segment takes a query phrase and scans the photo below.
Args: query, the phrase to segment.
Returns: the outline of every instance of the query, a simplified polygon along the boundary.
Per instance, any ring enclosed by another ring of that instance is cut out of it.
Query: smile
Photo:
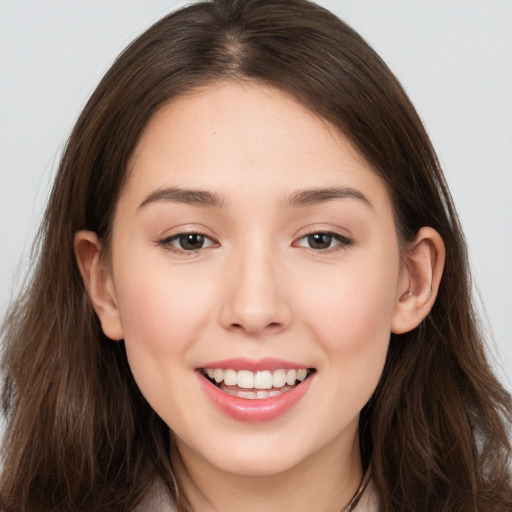
[[[240,370],[217,368],[205,368],[200,371],[209,381],[226,394],[244,399],[253,400],[258,400],[275,397],[287,392],[305,380],[305,379],[316,370],[303,368],[295,369],[277,369],[273,371],[267,370],[260,371]]]

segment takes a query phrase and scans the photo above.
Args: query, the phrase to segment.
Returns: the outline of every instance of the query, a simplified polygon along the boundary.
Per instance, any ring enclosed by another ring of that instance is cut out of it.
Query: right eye
[[[180,253],[193,253],[205,248],[214,246],[217,244],[209,237],[200,233],[191,232],[189,233],[179,233],[158,241],[158,245],[162,246],[168,250]]]

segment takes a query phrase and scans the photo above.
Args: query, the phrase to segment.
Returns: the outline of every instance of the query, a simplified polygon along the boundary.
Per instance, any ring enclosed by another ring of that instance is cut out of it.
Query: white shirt
[[[170,502],[165,493],[160,490],[153,492],[141,503],[132,512],[176,512],[174,505]],[[373,484],[370,480],[355,508],[352,509],[351,512],[378,512],[378,501]]]

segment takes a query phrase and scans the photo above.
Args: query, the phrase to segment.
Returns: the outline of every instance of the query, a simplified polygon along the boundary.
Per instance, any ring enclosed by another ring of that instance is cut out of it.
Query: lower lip
[[[309,388],[314,377],[314,373],[291,389],[277,396],[260,399],[246,399],[227,394],[213,384],[203,376],[201,372],[197,372],[202,388],[206,394],[217,407],[224,413],[236,420],[246,422],[259,422],[270,421],[279,417],[300,401]]]

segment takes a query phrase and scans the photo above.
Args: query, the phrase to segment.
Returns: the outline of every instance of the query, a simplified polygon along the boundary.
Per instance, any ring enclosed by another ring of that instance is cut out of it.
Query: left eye
[[[200,250],[201,249],[215,245],[212,239],[200,233],[180,233],[167,238],[159,242],[160,245],[166,246],[170,249],[187,252]]]
[[[298,240],[295,245],[301,247],[305,247],[317,250],[327,250],[339,246],[346,246],[351,244],[351,241],[347,238],[338,234],[326,232],[316,232],[303,237]]]

